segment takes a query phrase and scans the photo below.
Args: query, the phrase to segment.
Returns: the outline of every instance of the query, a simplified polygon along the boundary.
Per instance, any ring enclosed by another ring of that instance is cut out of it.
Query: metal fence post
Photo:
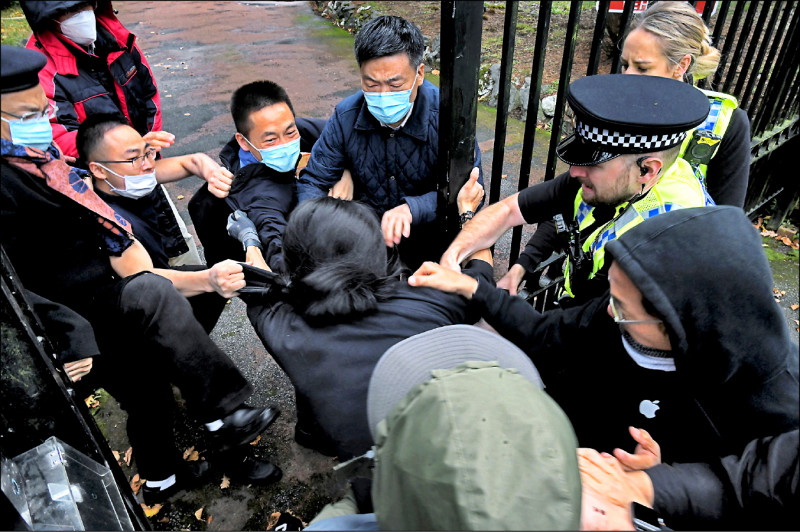
[[[478,85],[480,62],[483,3],[458,0],[441,2],[441,62],[439,147],[438,154],[440,168],[438,188],[439,192],[439,206],[445,230],[453,235],[458,229],[458,219],[455,207],[458,192],[468,178],[474,163],[474,156]]]

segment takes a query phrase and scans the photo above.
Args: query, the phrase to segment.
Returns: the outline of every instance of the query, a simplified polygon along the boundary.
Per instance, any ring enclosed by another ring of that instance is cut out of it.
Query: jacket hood
[[[759,383],[795,364],[798,347],[791,341],[785,317],[774,299],[772,274],[758,234],[740,208],[726,206],[677,210],[654,217],[632,229],[606,246],[606,251],[630,278],[665,322],[675,354],[676,368],[691,380],[725,382],[734,377],[752,377]]]
[[[39,32],[47,29],[47,22],[62,13],[76,6],[76,5],[90,3],[86,0],[80,1],[26,1],[22,0],[20,5],[30,26],[34,31]],[[97,2],[98,7],[95,11],[111,12],[111,2],[101,0]]]

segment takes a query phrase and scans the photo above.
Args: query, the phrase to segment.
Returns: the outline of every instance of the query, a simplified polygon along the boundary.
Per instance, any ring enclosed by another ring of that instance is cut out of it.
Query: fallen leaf
[[[784,290],[780,291],[781,296],[785,296],[786,292],[787,291]]]
[[[222,479],[220,486],[221,489],[225,489],[229,487],[230,485],[230,480],[227,476],[223,476]]]
[[[139,474],[137,473],[132,479],[130,483],[134,495],[137,495],[142,485],[145,481],[144,479],[141,479]]]
[[[763,230],[761,233],[762,236],[774,237],[777,236],[777,233],[773,231],[767,230]]]
[[[509,176],[506,174],[502,174],[501,177],[503,179],[505,179]]]
[[[164,518],[158,520],[159,523],[167,523],[169,522],[169,518],[168,517],[164,517]]]
[[[189,459],[188,458],[194,450],[194,446],[192,446],[184,451],[183,455],[183,459],[185,460]]]
[[[257,445],[261,439],[261,435],[259,435],[254,441],[250,442],[250,445]]]
[[[124,457],[124,459],[126,466],[130,466],[132,455],[132,447],[129,447],[126,451]]]
[[[207,521],[207,524],[211,524],[211,523],[213,519],[213,515],[209,515],[206,521]]]
[[[796,304],[792,304],[794,305],[791,305],[791,309],[794,310],[798,310],[799,307],[800,309],[800,305]]]
[[[201,508],[194,513],[194,514],[197,520],[202,520],[201,515],[202,517],[203,508]]]
[[[787,237],[783,237],[781,240],[781,242],[788,246],[790,246],[792,245],[792,241],[791,239]]]
[[[270,515],[266,528],[266,530],[270,530],[274,528],[278,521],[280,517],[281,513],[279,512],[275,512]]]
[[[779,289],[774,287],[773,290],[773,292],[777,294],[778,292],[779,294]]]
[[[437,77],[440,73],[440,71],[435,69],[430,72],[434,75],[437,75]]]
[[[768,244],[764,243],[763,242],[762,247],[768,247]]]
[[[93,395],[91,395],[85,399],[85,402],[88,408],[95,408],[100,406],[99,400]]]
[[[120,463],[120,455],[118,451],[112,450],[112,455],[113,453],[114,457],[118,464]]]
[[[178,195],[177,198],[179,200],[185,199],[184,198],[185,196],[181,194],[182,195]]]
[[[161,510],[162,506],[161,504],[156,504],[152,506],[148,506],[143,503],[140,505],[143,509],[146,517],[153,517]]]

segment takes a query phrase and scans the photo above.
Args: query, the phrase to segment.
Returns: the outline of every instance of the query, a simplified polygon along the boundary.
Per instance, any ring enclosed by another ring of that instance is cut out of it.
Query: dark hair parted
[[[373,19],[363,26],[356,36],[354,46],[355,57],[359,66],[372,59],[390,56],[400,53],[407,53],[412,69],[416,70],[422,62],[424,47],[424,42],[422,34],[418,27],[412,23],[400,17],[394,16],[381,16]]]
[[[238,88],[233,94],[231,100],[231,112],[237,132],[247,136],[252,126],[250,119],[251,114],[265,107],[285,102],[294,116],[294,109],[287,93],[280,85],[270,81],[263,80],[249,83]]]
[[[324,197],[301,203],[290,215],[283,237],[284,268],[289,278],[288,294],[293,304],[310,323],[327,324],[339,322],[372,312],[393,292],[393,285],[399,279],[400,269],[396,262],[387,260],[387,250],[377,217],[369,207],[356,202]]]
[[[97,115],[91,115],[80,124],[76,137],[76,146],[80,162],[85,166],[96,157],[96,153],[103,141],[106,134],[110,131],[120,126],[129,126],[128,121],[120,115],[110,114],[99,114]]]

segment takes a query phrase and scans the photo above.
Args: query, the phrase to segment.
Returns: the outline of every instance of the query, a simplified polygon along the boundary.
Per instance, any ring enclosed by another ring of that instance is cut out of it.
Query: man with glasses
[[[0,110],[5,120],[0,122],[0,222],[0,241],[25,289],[76,312],[91,324],[100,353],[85,353],[81,360],[65,362],[65,373],[81,380],[83,384],[107,389],[128,413],[127,430],[140,476],[148,480],[143,489],[146,504],[158,503],[208,476],[208,462],[185,463],[177,449],[173,432],[174,384],[179,387],[187,406],[205,426],[209,449],[225,453],[221,456],[228,477],[249,483],[269,484],[281,478],[280,468],[248,456],[248,444],[277,417],[277,409],[244,406],[253,389],[231,360],[213,342],[194,315],[185,297],[215,289],[225,297],[233,297],[245,284],[241,266],[230,261],[215,272],[178,272],[154,269],[153,260],[132,232],[131,222],[114,210],[94,191],[85,171],[67,165],[52,139],[46,116],[48,102],[37,75],[47,61],[39,52],[3,45],[0,54]],[[135,165],[152,166],[143,142],[136,154],[123,155]],[[39,118],[13,118],[36,112]],[[124,190],[124,179],[114,185]]]
[[[362,90],[339,103],[311,153],[311,157],[298,182],[298,202],[325,196],[347,168],[353,174],[354,199],[369,205],[380,218],[385,242],[388,247],[397,247],[401,259],[411,268],[416,268],[422,261],[437,259],[448,243],[437,212],[437,172],[441,171],[438,155],[439,89],[424,79],[425,67],[422,58],[424,46],[422,33],[413,23],[396,16],[382,16],[369,21],[357,34],[354,46],[360,73]],[[474,167],[470,176],[483,186],[480,151],[476,141]],[[471,211],[462,215],[462,223],[474,215]]]
[[[79,128],[76,143],[80,159],[89,170],[96,193],[131,223],[134,236],[143,245],[160,274],[170,278],[181,292],[189,284],[193,288],[190,300],[197,318],[208,332],[212,330],[224,308],[227,295],[222,291],[223,279],[238,271],[228,263],[215,264],[208,268],[199,264],[173,266],[170,258],[178,254],[183,243],[181,232],[174,220],[169,204],[159,185],[195,175],[206,181],[211,192],[220,198],[226,196],[230,188],[232,175],[206,155],[198,153],[155,160],[156,149],[148,144],[144,138],[123,120],[113,115],[95,115],[84,121]]]
[[[752,440],[798,428],[798,346],[791,341],[786,319],[773,297],[771,271],[757,234],[741,209],[726,206],[676,210],[648,219],[605,246],[610,287],[605,294],[576,307],[539,313],[523,300],[495,287],[434,263],[427,263],[408,280],[412,286],[427,286],[461,294],[473,302],[487,323],[526,352],[539,370],[548,393],[562,406],[573,424],[581,446],[611,453],[630,469],[641,469],[659,462],[704,462],[740,452]],[[628,434],[637,441],[635,450]]]

